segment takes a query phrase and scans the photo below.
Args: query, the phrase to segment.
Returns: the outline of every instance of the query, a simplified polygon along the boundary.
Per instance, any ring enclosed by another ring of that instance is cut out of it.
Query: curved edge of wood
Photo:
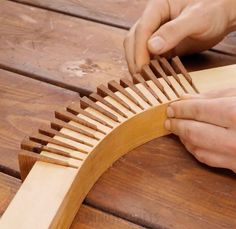
[[[166,109],[169,103],[166,103],[149,109],[131,118],[114,129],[110,134],[106,136],[90,154],[79,170],[73,183],[69,191],[52,223],[50,228],[68,228],[86,195],[99,178],[115,161],[134,148],[157,137],[163,136],[170,133],[164,128],[164,122],[166,119]],[[66,212],[70,214],[63,214]]]

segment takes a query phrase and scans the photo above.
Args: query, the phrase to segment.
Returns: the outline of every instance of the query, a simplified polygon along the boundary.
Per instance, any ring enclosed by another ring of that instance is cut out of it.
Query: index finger
[[[159,28],[161,24],[169,19],[169,6],[168,1],[164,0],[153,0],[149,1],[144,11],[142,16],[139,21],[136,27],[135,34],[135,40],[134,55],[136,67],[138,71],[140,71],[143,65],[148,64],[150,59],[150,55],[148,49],[147,42],[148,40],[155,31]]]

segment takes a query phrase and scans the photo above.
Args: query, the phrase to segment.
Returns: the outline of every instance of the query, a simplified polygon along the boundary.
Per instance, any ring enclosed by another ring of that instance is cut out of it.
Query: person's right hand
[[[236,29],[236,0],[149,0],[146,9],[141,17],[131,29],[124,42],[125,52],[130,72],[133,74],[140,71],[143,65],[148,64],[150,60],[150,54],[159,55],[168,53],[170,56],[189,54],[205,50],[213,46],[223,39],[226,34]]]

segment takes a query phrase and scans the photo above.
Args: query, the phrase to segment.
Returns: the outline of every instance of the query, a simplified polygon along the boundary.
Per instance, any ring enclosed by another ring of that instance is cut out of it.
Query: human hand
[[[218,91],[200,95],[185,95],[182,100],[171,103],[167,109],[167,115],[169,119],[165,123],[166,129],[179,136],[182,142],[190,153],[192,154],[201,162],[214,167],[228,168],[236,172],[236,88],[232,89],[228,89],[223,91]]]
[[[148,64],[150,60],[150,53],[157,55],[166,54],[173,56],[193,53],[205,50],[213,46],[223,39],[226,34],[232,31],[236,28],[236,0],[152,0],[149,1],[141,17],[131,29],[124,42],[125,53],[131,75],[140,71],[143,65]]]

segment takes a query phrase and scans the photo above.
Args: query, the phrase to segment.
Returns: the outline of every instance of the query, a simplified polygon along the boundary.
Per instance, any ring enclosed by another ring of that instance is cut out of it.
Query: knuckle
[[[195,158],[202,163],[207,164],[208,163],[208,159],[206,155],[203,151],[196,150],[195,153]]]
[[[137,24],[135,31],[135,36],[140,36],[145,34],[145,35],[149,34],[147,35],[151,34],[151,32],[146,24],[147,23],[145,23],[141,21]]]

